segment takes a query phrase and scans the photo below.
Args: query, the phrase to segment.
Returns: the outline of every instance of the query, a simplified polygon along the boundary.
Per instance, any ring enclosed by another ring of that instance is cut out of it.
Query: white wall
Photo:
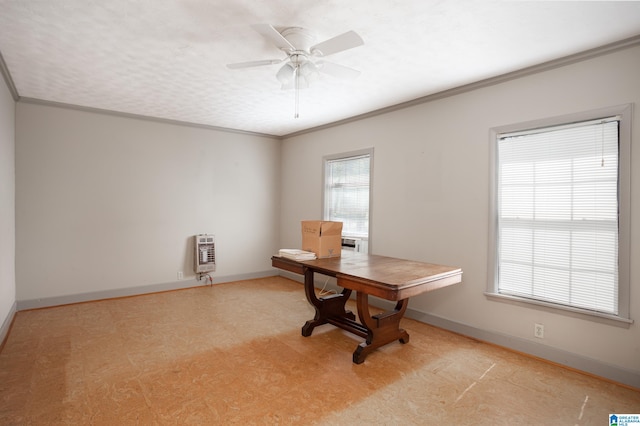
[[[123,294],[118,290],[165,284],[175,288],[178,270],[184,272],[186,287],[195,285],[191,236],[200,233],[215,233],[217,270],[213,275],[214,283],[253,274],[273,274],[269,257],[279,249],[280,141],[272,138],[171,124],[32,103],[18,102],[16,112],[16,272],[18,308],[31,307],[42,299],[45,305],[67,300],[59,297],[89,293],[105,296]]]
[[[15,308],[16,295],[15,262],[15,167],[14,163],[15,153],[15,103],[3,79],[0,83],[0,344],[2,342]]]
[[[413,298],[408,308],[451,322],[485,331],[490,334],[554,349],[556,353],[575,354],[635,375],[637,387],[640,372],[640,262],[632,261],[631,280],[631,316],[636,322],[628,328],[614,326],[557,313],[490,300],[483,294],[487,287],[487,270],[489,191],[489,129],[493,127],[629,103],[635,103],[632,138],[632,171],[640,167],[640,53],[639,46],[381,115],[289,138],[282,143],[282,245],[295,247],[299,244],[299,220],[321,218],[322,156],[374,146],[373,204],[372,209],[372,253],[458,266],[464,270],[463,283]],[[632,212],[631,259],[637,259],[640,246],[640,173],[632,173]],[[545,339],[541,340],[532,337],[535,322],[545,324]]]
[[[7,91],[0,92],[0,175],[1,229],[0,321],[6,317],[15,301],[50,301],[60,297],[152,287],[165,283],[176,287],[176,271],[182,271],[193,286],[189,236],[202,232],[216,233],[218,269],[213,280],[272,272],[269,257],[280,247],[300,245],[300,220],[321,218],[322,156],[374,146],[372,253],[461,266],[464,271],[464,283],[411,299],[409,309],[492,334],[599,361],[640,378],[640,301],[638,252],[640,228],[634,221],[640,208],[640,174],[632,172],[631,277],[631,317],[637,321],[627,329],[555,313],[493,301],[486,298],[489,192],[489,128],[625,103],[635,103],[633,126],[640,124],[640,46],[374,117],[278,141],[273,139],[22,102],[16,105],[14,133],[14,103]],[[632,131],[632,170],[640,166],[639,132]],[[533,322],[545,324],[545,340],[533,339]],[[15,193],[12,185],[15,132]]]

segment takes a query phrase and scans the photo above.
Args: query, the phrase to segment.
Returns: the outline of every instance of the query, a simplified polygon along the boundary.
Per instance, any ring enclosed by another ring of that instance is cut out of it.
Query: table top
[[[290,262],[324,275],[333,276],[338,279],[338,285],[344,288],[360,291],[390,300],[401,300],[428,291],[461,282],[462,272],[461,268],[395,258],[391,257],[347,251],[343,251],[341,257],[325,258],[306,261],[298,261],[274,257],[274,266],[281,267]],[[294,268],[289,271],[297,272]]]

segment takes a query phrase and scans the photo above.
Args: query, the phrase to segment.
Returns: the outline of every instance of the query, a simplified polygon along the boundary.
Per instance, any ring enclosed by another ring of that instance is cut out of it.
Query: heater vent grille
[[[197,273],[202,273],[215,271],[216,266],[215,253],[215,236],[211,234],[200,234],[195,236],[194,237],[194,246],[195,250],[194,257],[194,271]]]

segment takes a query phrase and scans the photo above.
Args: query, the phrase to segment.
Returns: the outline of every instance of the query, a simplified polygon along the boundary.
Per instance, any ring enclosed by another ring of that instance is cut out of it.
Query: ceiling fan
[[[228,64],[227,68],[236,69],[285,63],[276,73],[276,77],[281,84],[282,89],[296,89],[296,107],[295,118],[298,118],[298,90],[309,86],[311,82],[318,78],[320,72],[342,79],[354,79],[360,75],[358,70],[321,59],[327,56],[365,44],[362,38],[355,31],[350,31],[316,44],[314,35],[308,30],[298,27],[289,27],[279,31],[269,24],[258,24],[251,27],[274,44],[279,49],[287,55],[281,59],[270,59]]]

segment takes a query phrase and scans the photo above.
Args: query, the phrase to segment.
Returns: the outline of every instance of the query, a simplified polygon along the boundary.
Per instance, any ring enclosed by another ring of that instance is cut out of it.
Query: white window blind
[[[497,142],[497,288],[499,293],[616,315],[618,314],[618,246],[619,116],[515,133],[499,134]]]
[[[343,235],[364,238],[368,238],[369,225],[370,179],[370,154],[359,155],[325,160],[324,219],[343,222]]]

